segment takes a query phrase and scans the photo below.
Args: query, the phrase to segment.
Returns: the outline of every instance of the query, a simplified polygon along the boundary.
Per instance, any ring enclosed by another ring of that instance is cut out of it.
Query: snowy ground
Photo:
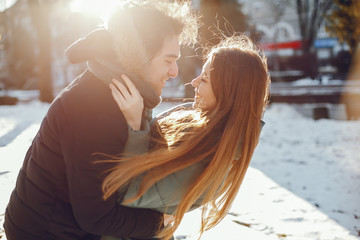
[[[261,139],[241,189],[229,215],[217,226],[205,234],[202,239],[209,240],[222,239],[233,240],[237,239],[256,240],[278,239],[301,240],[355,240],[360,238],[360,121],[342,121],[325,119],[316,121],[303,116],[290,106],[285,104],[273,104],[267,111],[264,118],[266,123],[262,133]],[[35,101],[14,106],[0,106],[0,238],[5,239],[2,227],[3,215],[9,196],[14,186],[17,173],[27,149],[30,144],[49,105]],[[199,217],[199,211],[193,211],[186,216],[182,224],[176,233],[177,239],[196,240],[197,225]],[[169,102],[158,107],[155,113],[169,107]]]

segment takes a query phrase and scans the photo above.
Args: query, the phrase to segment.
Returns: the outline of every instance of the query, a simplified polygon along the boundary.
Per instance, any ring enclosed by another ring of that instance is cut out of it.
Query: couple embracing
[[[198,18],[191,11],[189,2],[147,1],[131,1],[115,10],[106,27],[95,30],[69,47],[66,54],[72,63],[87,61],[88,69],[64,89],[52,103],[26,155],[13,192],[6,210],[4,228],[8,240],[62,239],[66,240],[89,239],[170,239],[179,225],[185,213],[201,206],[203,210],[201,232],[216,225],[225,217],[238,191],[258,142],[263,123],[261,119],[267,104],[270,80],[264,54],[248,37],[241,35],[225,38],[217,45],[211,48],[205,57],[201,74],[190,82],[196,91],[193,103],[180,105],[152,119],[151,110],[161,102],[161,93],[166,81],[177,76],[181,44],[194,43],[197,36]]]

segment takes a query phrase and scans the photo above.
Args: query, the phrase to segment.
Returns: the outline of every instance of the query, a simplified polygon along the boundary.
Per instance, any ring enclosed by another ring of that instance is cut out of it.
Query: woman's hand
[[[113,84],[110,84],[111,91],[114,99],[124,115],[127,122],[133,130],[140,130],[141,126],[142,114],[144,106],[143,99],[136,87],[126,75],[122,74],[122,77],[127,86],[129,90],[123,85],[120,81],[113,79]]]
[[[164,214],[164,227],[168,226],[167,225],[172,223],[173,221],[174,223],[175,217],[176,216],[165,214]]]

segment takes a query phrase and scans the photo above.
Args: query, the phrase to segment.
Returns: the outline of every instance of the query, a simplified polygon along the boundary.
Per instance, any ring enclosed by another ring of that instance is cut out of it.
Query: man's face
[[[152,86],[156,93],[160,96],[167,80],[171,77],[172,79],[178,75],[178,67],[176,62],[180,55],[180,51],[179,40],[177,36],[173,36],[165,39],[162,47],[158,53],[151,59],[149,64],[145,70],[145,81],[149,82]]]

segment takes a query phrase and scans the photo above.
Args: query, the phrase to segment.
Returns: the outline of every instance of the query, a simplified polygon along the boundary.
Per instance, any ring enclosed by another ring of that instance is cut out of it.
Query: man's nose
[[[178,73],[178,66],[176,62],[175,62],[172,64],[171,65],[168,72],[169,77],[172,77],[173,78],[177,77]]]

